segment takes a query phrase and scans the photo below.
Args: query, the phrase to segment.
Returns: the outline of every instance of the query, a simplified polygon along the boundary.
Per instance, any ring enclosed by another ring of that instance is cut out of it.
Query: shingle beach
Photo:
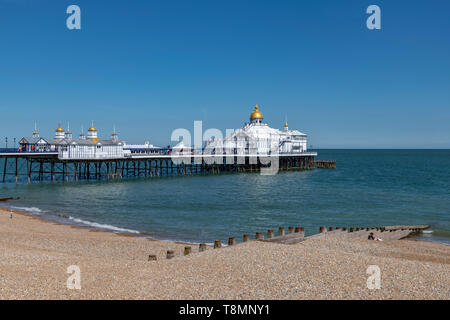
[[[385,241],[381,242],[356,239],[324,238],[314,238],[292,245],[253,241],[232,246],[198,252],[198,245],[192,245],[192,254],[183,256],[185,244],[128,236],[54,223],[17,213],[10,219],[9,211],[0,209],[0,299],[7,299],[450,299],[450,245],[422,241],[406,240]],[[375,264],[381,269],[381,289],[367,289],[367,267]],[[81,290],[69,290],[66,284],[68,278],[67,267],[77,265],[81,271]],[[175,257],[169,260],[165,258],[167,250],[174,250]],[[151,254],[157,255],[157,261],[148,261]]]

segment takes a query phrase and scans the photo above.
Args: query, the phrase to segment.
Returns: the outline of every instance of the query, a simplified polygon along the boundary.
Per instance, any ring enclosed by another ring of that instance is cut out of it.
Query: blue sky
[[[73,133],[79,134],[81,125],[88,126],[93,119],[102,137],[108,138],[115,123],[120,137],[130,142],[143,142],[146,137],[159,146],[169,144],[172,130],[179,128],[192,129],[194,120],[203,120],[203,128],[239,128],[248,118],[254,104],[258,103],[267,123],[280,128],[286,115],[291,128],[296,128],[308,134],[310,141],[315,147],[379,148],[450,148],[450,2],[446,1],[211,1],[197,1],[0,0],[0,145],[4,147],[4,137],[17,138],[31,134],[36,119],[42,136],[52,136],[59,120],[65,127],[68,120]],[[382,30],[367,30],[365,9],[373,3],[381,7]],[[81,7],[82,30],[66,29],[66,8],[73,3]]]

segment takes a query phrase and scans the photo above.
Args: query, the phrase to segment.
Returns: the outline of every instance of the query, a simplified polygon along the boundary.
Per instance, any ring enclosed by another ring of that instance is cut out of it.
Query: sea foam
[[[139,234],[140,232],[136,230],[127,229],[105,224],[102,224],[75,218],[71,216],[70,215],[68,219],[76,223],[82,224],[93,227],[101,229],[105,229],[120,232],[124,232],[128,233]]]

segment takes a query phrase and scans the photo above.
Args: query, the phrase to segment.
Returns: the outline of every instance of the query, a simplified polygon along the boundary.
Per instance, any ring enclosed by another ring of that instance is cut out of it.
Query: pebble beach
[[[198,252],[198,245],[190,244],[193,252],[187,256],[182,255],[186,244],[157,240],[55,223],[17,212],[11,220],[9,211],[0,208],[0,299],[450,299],[450,247],[445,244],[411,240],[375,241],[334,237],[314,238],[292,245],[254,241],[216,249],[209,248],[203,252]],[[379,266],[381,273],[381,289],[367,289],[367,268],[371,265]],[[81,290],[67,288],[67,267],[77,265],[81,272]],[[166,259],[166,250],[174,250],[175,258]],[[156,261],[148,261],[151,254],[158,256]]]

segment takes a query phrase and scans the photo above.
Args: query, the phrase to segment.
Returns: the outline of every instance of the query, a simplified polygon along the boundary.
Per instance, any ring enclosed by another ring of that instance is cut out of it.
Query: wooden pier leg
[[[18,157],[16,157],[15,160],[15,179],[17,185],[18,182]]]
[[[39,181],[42,181],[43,175],[43,161],[40,161],[39,164],[40,164],[39,169]]]
[[[27,160],[27,173],[28,183],[31,183],[31,171],[32,161],[28,159]]]
[[[6,174],[7,164],[8,158],[5,158],[4,164],[3,177],[3,184],[5,181]]]
[[[54,174],[54,169],[55,163],[53,160],[51,163],[51,182],[53,183],[55,179]]]

